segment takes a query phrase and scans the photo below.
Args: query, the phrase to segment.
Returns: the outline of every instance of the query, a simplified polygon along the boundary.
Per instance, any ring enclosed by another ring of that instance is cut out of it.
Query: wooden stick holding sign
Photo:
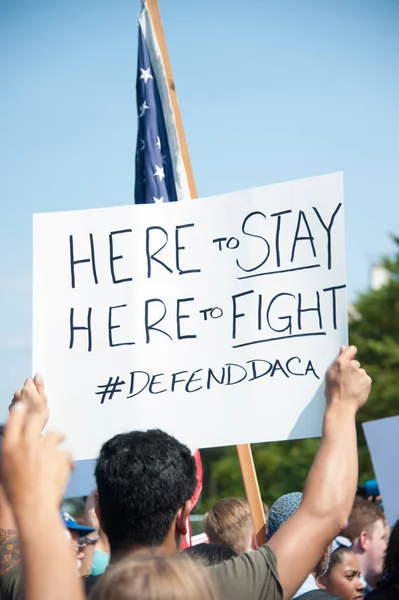
[[[155,31],[163,61],[167,78],[170,97],[176,123],[180,147],[188,181],[191,198],[193,199],[198,197],[194,176],[186,140],[174,82],[159,8],[157,0],[146,0],[145,3]],[[265,517],[251,448],[250,444],[240,444],[237,448],[246,494],[248,500],[257,541],[258,545],[265,543],[266,525]]]
[[[266,539],[266,521],[255,467],[253,457],[252,450],[250,444],[237,445],[237,450],[247,498],[249,504],[255,533],[258,546],[264,545]]]

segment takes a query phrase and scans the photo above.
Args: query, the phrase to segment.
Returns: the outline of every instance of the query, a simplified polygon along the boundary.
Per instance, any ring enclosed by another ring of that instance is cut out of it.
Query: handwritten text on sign
[[[245,191],[191,202],[36,215],[34,221],[34,367],[44,374],[51,401],[51,425],[66,431],[76,458],[95,457],[102,442],[117,432],[159,426],[193,446],[204,447],[317,435],[320,431],[324,373],[346,339],[347,326],[344,254],[344,230],[341,174],[334,174]]]

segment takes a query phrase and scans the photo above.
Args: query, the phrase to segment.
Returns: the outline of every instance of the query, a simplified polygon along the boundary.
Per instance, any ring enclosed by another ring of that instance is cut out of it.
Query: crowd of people
[[[209,542],[181,551],[182,540],[186,536],[192,496],[196,485],[196,463],[189,449],[174,438],[160,430],[134,431],[117,435],[104,444],[97,461],[95,473],[97,489],[86,501],[83,523],[77,523],[70,515],[59,513],[64,492],[73,467],[72,456],[62,448],[63,435],[56,433],[42,433],[49,416],[44,386],[40,376],[26,380],[23,389],[15,393],[2,438],[0,497],[0,600],[82,600],[86,597],[96,600],[290,600],[295,597],[304,600],[331,600],[338,598],[348,600],[399,600],[399,523],[389,532],[382,508],[364,498],[355,498],[358,478],[358,464],[355,416],[368,399],[372,381],[356,359],[356,347],[342,349],[326,376],[326,405],[321,443],[309,473],[303,493],[293,492],[276,500],[267,515],[267,535],[262,546],[257,546],[247,501],[239,498],[221,499],[204,517],[204,528]]]

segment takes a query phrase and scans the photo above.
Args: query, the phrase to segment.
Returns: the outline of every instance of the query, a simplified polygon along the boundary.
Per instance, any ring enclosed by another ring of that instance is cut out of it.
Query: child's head
[[[330,562],[327,572],[318,579],[318,586],[327,591],[346,600],[362,600],[365,586],[360,577],[360,567],[356,555],[350,547],[341,546],[331,553]]]

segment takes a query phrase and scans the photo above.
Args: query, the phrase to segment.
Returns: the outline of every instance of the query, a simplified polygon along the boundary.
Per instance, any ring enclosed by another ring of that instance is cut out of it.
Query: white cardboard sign
[[[399,416],[395,416],[364,423],[363,426],[364,431],[383,502],[385,512],[389,525],[393,526],[399,517]]]
[[[116,433],[134,429],[161,428],[195,448],[316,436],[320,434],[324,399],[324,374],[347,337],[342,174],[333,174],[187,202],[42,214],[34,215],[34,368],[44,374],[51,405],[51,427],[65,431],[76,459],[95,458],[102,443]]]

